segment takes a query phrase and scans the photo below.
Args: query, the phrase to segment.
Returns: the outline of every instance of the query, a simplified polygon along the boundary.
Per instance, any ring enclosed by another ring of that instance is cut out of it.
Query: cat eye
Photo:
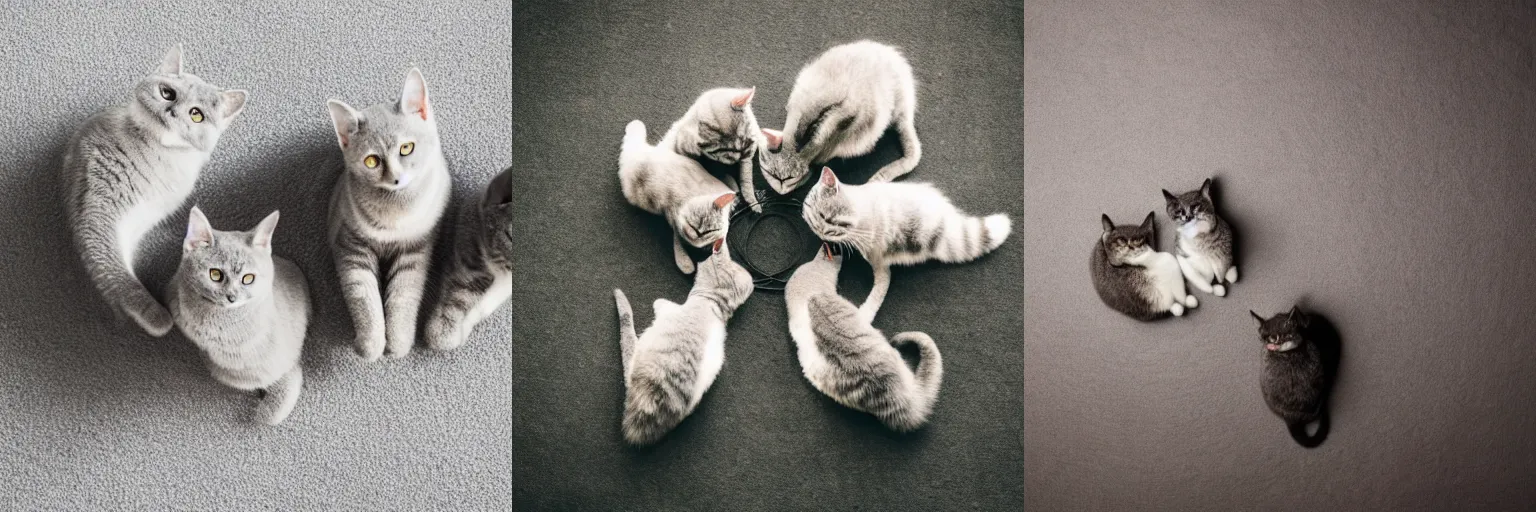
[[[249,285],[253,283],[256,277],[252,274],[245,274],[242,278],[242,284]]]
[[[379,163],[379,158],[375,155],[368,155],[364,160],[364,165],[368,168],[372,169],[378,167]]]
[[[201,123],[204,119],[204,115],[202,111],[198,108],[195,107],[189,110],[189,118],[195,123]]]
[[[223,282],[223,275],[221,270],[217,269],[209,269],[209,277],[212,281],[217,282]]]
[[[411,154],[414,150],[415,145],[414,142],[408,142],[400,146],[399,154],[402,156],[407,156]]]
[[[161,86],[159,91],[162,98],[168,101],[175,101],[177,96],[174,90],[166,86]]]

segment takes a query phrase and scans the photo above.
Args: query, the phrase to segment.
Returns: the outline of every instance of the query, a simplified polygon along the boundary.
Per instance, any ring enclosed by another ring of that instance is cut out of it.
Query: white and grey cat
[[[726,326],[733,313],[753,293],[754,285],[750,273],[732,260],[723,238],[714,242],[714,254],[699,264],[693,287],[684,303],[678,304],[661,298],[654,301],[654,322],[637,336],[633,312],[626,296],[618,288],[614,291],[619,323],[620,346],[626,390],[625,408],[621,425],[624,438],[634,446],[656,443],[692,412],[724,366]]]
[[[891,181],[911,171],[921,160],[921,145],[915,129],[916,91],[911,66],[897,49],[887,45],[867,40],[836,46],[828,50],[800,71],[788,100],[786,123],[782,132],[768,130],[764,132],[765,151],[760,151],[759,163],[766,181],[778,194],[788,194],[806,181],[811,174],[811,168],[833,159],[861,156],[870,152],[889,127],[896,125],[903,151],[903,157],[882,167],[869,179],[870,183]]]
[[[715,88],[701,94],[680,119],[674,122],[655,147],[690,157],[708,159],[727,165],[735,165],[748,193],[747,199],[751,199],[752,159],[760,130],[750,103],[755,94],[755,87],[749,88]],[[728,176],[725,181],[733,191],[739,186]]]
[[[190,211],[182,259],[166,295],[179,330],[200,349],[215,380],[240,390],[261,392],[263,396],[255,416],[266,424],[277,425],[289,416],[301,392],[303,378],[300,359],[310,313],[310,298],[304,275],[294,262],[272,255],[272,238],[280,215],[275,210],[250,231],[220,231],[213,229],[202,211],[194,206]]]
[[[989,253],[1001,245],[1011,233],[1011,219],[1005,214],[995,214],[984,217],[971,216],[956,208],[943,193],[930,184],[889,182],[854,185],[840,183],[831,168],[823,168],[820,181],[812,187],[805,199],[802,215],[809,226],[822,240],[851,247],[860,252],[873,268],[874,282],[868,297],[860,308],[860,320],[871,323],[880,307],[890,285],[890,265],[915,265],[932,260],[953,263],[969,262]]]
[[[435,350],[450,350],[461,345],[478,323],[496,310],[511,297],[511,167],[496,176],[483,191],[477,209],[459,230],[451,265],[443,279],[437,305],[426,328],[427,344]]]
[[[1198,302],[1194,295],[1187,294],[1177,260],[1172,254],[1155,251],[1154,212],[1150,212],[1141,225],[1116,226],[1106,214],[1101,217],[1103,232],[1095,244],[1090,260],[1092,281],[1098,296],[1111,308],[1138,320],[1149,321],[1170,315],[1182,316],[1188,308],[1198,307]]]
[[[1175,195],[1166,190],[1161,190],[1166,202],[1166,212],[1178,228],[1175,256],[1188,283],[1196,289],[1219,296],[1225,296],[1228,287],[1239,278],[1233,255],[1233,238],[1231,226],[1217,214],[1210,193],[1212,179],[1206,178],[1198,190]]]
[[[437,227],[447,205],[451,190],[451,179],[442,150],[426,83],[417,68],[409,70],[398,101],[374,105],[361,112],[336,99],[327,102],[345,164],[334,188],[329,210],[329,238],[343,294],[356,332],[355,348],[364,359],[372,362],[384,354],[403,358],[413,345]]]
[[[242,112],[247,96],[246,91],[221,89],[184,70],[181,47],[170,49],[154,72],[137,84],[128,103],[107,107],[88,118],[71,139],[63,157],[61,175],[66,215],[75,247],[95,287],[118,315],[126,315],[153,336],[162,336],[173,328],[173,317],[136,277],[133,265],[138,246],[146,234],[183,205],[226,127]]]
[[[937,399],[943,372],[940,352],[932,339],[922,332],[902,332],[888,339],[880,331],[859,317],[857,307],[836,293],[836,285],[843,258],[824,245],[821,255],[797,268],[785,286],[785,299],[788,309],[789,331],[797,347],[798,358],[805,376],[815,388],[845,406],[874,415],[889,428],[903,432],[914,430],[925,424]],[[915,372],[908,368],[896,346],[917,344],[921,357]]]
[[[684,274],[694,273],[695,264],[684,246],[703,247],[723,237],[735,197],[734,192],[693,159],[673,151],[665,141],[661,145],[652,146],[647,143],[646,126],[636,119],[627,125],[619,159],[619,174],[622,193],[628,202],[650,213],[664,215],[674,232],[673,240],[675,263]]]

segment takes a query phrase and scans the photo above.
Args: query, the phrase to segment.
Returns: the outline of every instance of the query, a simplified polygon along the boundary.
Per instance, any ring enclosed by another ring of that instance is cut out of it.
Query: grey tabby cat
[[[1101,217],[1103,232],[1095,244],[1090,260],[1090,268],[1093,285],[1101,300],[1113,309],[1138,320],[1149,321],[1170,315],[1182,316],[1187,308],[1197,307],[1199,301],[1192,295],[1187,294],[1177,261],[1173,255],[1155,250],[1154,212],[1150,212],[1141,225],[1116,226],[1106,214]]]
[[[789,328],[804,375],[815,388],[845,406],[874,415],[889,428],[902,432],[914,430],[925,424],[937,398],[943,373],[941,355],[934,341],[922,332],[904,332],[887,339],[879,330],[859,318],[857,307],[837,294],[836,285],[843,258],[824,245],[821,256],[798,267],[785,286],[785,300],[788,308]],[[908,368],[896,346],[917,344],[921,357],[915,372]]]
[[[1261,388],[1267,406],[1286,423],[1289,433],[1298,444],[1308,448],[1319,446],[1327,435],[1326,395],[1332,383],[1331,370],[1323,342],[1311,333],[1311,318],[1294,306],[1289,312],[1277,314],[1267,319],[1250,310],[1250,314],[1258,321],[1260,338],[1265,347]],[[1312,422],[1319,422],[1317,433],[1309,435],[1306,429]]]
[[[868,181],[872,183],[893,180],[911,171],[921,160],[921,148],[914,122],[916,103],[915,83],[911,67],[898,50],[887,45],[867,40],[832,47],[801,70],[788,100],[786,122],[783,132],[770,131],[764,134],[766,149],[759,162],[766,180],[778,194],[788,194],[808,179],[811,166],[820,165],[834,158],[850,158],[870,153],[889,127],[896,125],[903,151],[901,158],[882,167]]]
[[[637,337],[633,312],[626,296],[616,288],[614,292],[618,314],[621,355],[626,386],[625,410],[621,424],[624,438],[634,446],[656,443],[692,412],[723,367],[727,324],[734,312],[754,291],[751,273],[732,260],[722,237],[714,242],[714,254],[699,264],[693,287],[683,305],[659,298],[653,303],[654,321]]]
[[[823,168],[821,180],[812,187],[805,199],[802,216],[812,230],[824,241],[846,245],[858,250],[874,269],[874,283],[868,297],[860,308],[860,318],[872,323],[890,286],[890,265],[915,265],[932,260],[950,263],[964,263],[980,258],[1000,246],[1011,234],[1011,221],[1006,214],[995,214],[984,217],[971,216],[956,208],[943,193],[930,184],[889,182],[852,185],[840,183],[831,168]]]
[[[1161,190],[1166,202],[1166,212],[1178,227],[1176,257],[1184,277],[1196,289],[1219,296],[1226,296],[1227,287],[1238,280],[1238,271],[1233,260],[1233,237],[1230,225],[1217,214],[1210,193],[1211,179],[1207,178],[1198,190],[1175,195],[1166,190]]]
[[[712,175],[695,160],[670,150],[665,142],[657,146],[648,145],[646,127],[637,119],[627,124],[619,159],[619,174],[622,193],[628,202],[650,213],[664,216],[674,230],[673,245],[676,266],[686,274],[694,273],[695,264],[683,244],[703,247],[723,237],[736,195],[727,185]]]
[[[460,228],[450,269],[444,277],[436,308],[426,330],[428,346],[438,350],[449,350],[460,346],[477,324],[496,310],[510,298],[511,292],[511,171],[509,167],[496,176],[487,186],[470,221]]]
[[[345,166],[334,188],[329,211],[329,238],[343,292],[356,333],[355,348],[365,360],[375,361],[383,354],[403,358],[414,345],[418,316],[439,221],[448,203],[452,182],[440,145],[435,117],[429,103],[428,90],[420,72],[414,68],[409,71],[399,100],[358,111],[336,99],[328,103]]]
[[[246,391],[259,390],[263,395],[256,415],[259,420],[272,426],[283,422],[293,410],[302,388],[303,375],[299,364],[310,312],[310,298],[304,275],[293,262],[272,255],[272,237],[280,215],[274,211],[249,232],[215,231],[201,210],[194,206],[190,211],[182,259],[166,296],[178,328],[201,350],[214,378],[223,384]]]
[[[681,155],[706,158],[727,165],[737,165],[740,178],[740,188],[748,201],[755,199],[753,184],[753,154],[760,130],[751,105],[755,92],[754,88],[715,88],[701,94],[687,112],[673,124],[655,147]],[[738,190],[738,185],[727,178],[726,184],[733,190]]]
[[[184,71],[181,47],[171,48],[155,71],[138,83],[128,104],[107,107],[88,118],[72,138],[63,157],[61,177],[66,214],[74,245],[96,288],[118,315],[127,315],[152,336],[164,336],[174,325],[170,314],[135,276],[134,259],[143,236],[182,206],[225,128],[243,110],[247,95],[243,90],[222,90]]]

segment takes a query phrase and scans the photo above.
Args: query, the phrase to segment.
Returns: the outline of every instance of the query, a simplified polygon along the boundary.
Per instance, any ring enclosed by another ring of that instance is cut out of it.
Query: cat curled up
[[[126,315],[152,336],[163,336],[174,326],[171,315],[137,278],[133,266],[138,247],[145,235],[183,205],[225,129],[244,110],[246,91],[221,89],[184,70],[181,47],[169,49],[158,67],[134,87],[132,98],[125,104],[107,107],[88,118],[71,139],[62,159],[61,172],[65,211],[74,246],[98,292],[118,315]]]
[[[483,191],[477,209],[459,230],[450,267],[443,279],[436,308],[426,329],[427,345],[438,350],[448,350],[461,346],[475,326],[505,303],[511,295],[511,167],[496,176]]]
[[[684,246],[703,247],[723,237],[736,195],[733,191],[693,159],[670,150],[667,144],[652,146],[647,143],[646,126],[636,119],[627,125],[619,159],[619,174],[622,193],[629,203],[650,213],[664,216],[674,231],[673,244],[676,266],[687,275],[693,273],[696,265]]]
[[[836,158],[856,157],[869,153],[890,126],[896,125],[904,156],[880,168],[870,179],[870,183],[894,180],[915,168],[921,157],[921,145],[914,126],[916,103],[915,83],[911,67],[897,49],[883,44],[867,40],[832,47],[801,70],[788,100],[786,123],[782,131],[765,130],[759,161],[765,181],[779,194],[788,194],[806,181],[811,174],[811,168]]]
[[[1231,226],[1217,214],[1210,193],[1212,180],[1207,178],[1197,190],[1176,195],[1162,189],[1168,215],[1178,227],[1178,232],[1175,256],[1188,283],[1196,289],[1219,296],[1225,296],[1228,287],[1238,279],[1238,271],[1233,260],[1233,238]]]
[[[1005,213],[980,217],[969,215],[956,208],[943,193],[929,184],[888,182],[853,185],[840,183],[831,168],[823,168],[820,180],[811,189],[805,199],[802,216],[812,230],[824,241],[848,246],[858,251],[871,264],[874,274],[873,288],[860,308],[860,319],[865,322],[873,321],[890,286],[890,265],[915,265],[932,260],[950,263],[965,263],[979,258],[998,248],[1011,234],[1011,220]]]
[[[685,302],[678,304],[662,298],[653,303],[653,324],[637,336],[633,311],[627,298],[621,290],[614,290],[618,314],[621,355],[626,391],[625,405],[621,425],[624,438],[633,445],[648,445],[658,441],[692,412],[723,367],[727,324],[734,312],[753,293],[754,285],[750,273],[731,259],[724,238],[714,241],[714,254],[699,264],[694,284]]]
[[[329,239],[343,295],[355,328],[355,349],[368,362],[386,354],[398,358],[408,354],[414,343],[418,314],[427,280],[430,260],[439,221],[446,209],[451,191],[451,178],[443,155],[425,81],[417,68],[408,72],[399,100],[358,111],[337,99],[327,102],[345,165],[335,185],[329,207]]]
[[[1198,307],[1198,301],[1193,295],[1187,294],[1177,260],[1173,255],[1155,250],[1154,212],[1150,212],[1141,225],[1116,226],[1106,214],[1101,217],[1103,231],[1095,244],[1090,260],[1090,267],[1094,288],[1104,303],[1117,311],[1141,321],[1149,321],[1170,315],[1182,316],[1188,308]]]
[[[1307,449],[1319,446],[1328,434],[1328,422],[1326,400],[1334,371],[1331,351],[1325,350],[1324,339],[1312,331],[1312,319],[1295,306],[1289,312],[1277,314],[1267,319],[1250,310],[1250,315],[1258,321],[1260,339],[1264,346],[1261,388],[1266,404],[1270,410],[1284,421],[1293,440]],[[1312,434],[1307,433],[1307,426],[1318,422],[1317,432]]]
[[[789,328],[804,375],[815,388],[845,406],[874,415],[890,429],[901,432],[912,431],[925,424],[937,398],[943,373],[941,355],[933,340],[922,332],[902,332],[887,339],[880,331],[859,317],[857,307],[837,294],[836,285],[843,258],[824,245],[820,256],[798,267],[785,286],[785,299],[788,309]],[[908,368],[896,346],[914,344],[920,349],[920,359],[915,372]]]
[[[224,384],[245,391],[257,390],[263,395],[255,416],[268,425],[283,423],[295,406],[302,387],[303,375],[299,364],[310,312],[310,298],[304,275],[294,262],[272,255],[272,237],[280,215],[275,210],[249,232],[215,231],[202,211],[194,206],[190,211],[182,258],[167,293],[169,307],[181,332],[199,348],[214,378]]]
[[[755,146],[758,142],[760,130],[751,105],[755,92],[755,88],[719,88],[708,90],[700,95],[680,119],[674,122],[658,143],[657,148],[693,158],[705,158],[726,165],[736,165],[742,186],[747,193],[746,199],[752,199],[753,158]],[[739,186],[730,182],[730,188],[734,190]]]

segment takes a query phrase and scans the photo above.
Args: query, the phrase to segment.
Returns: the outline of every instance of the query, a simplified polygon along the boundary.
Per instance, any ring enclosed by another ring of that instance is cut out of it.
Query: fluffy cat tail
[[[943,375],[942,357],[936,344],[930,336],[921,332],[903,332],[893,336],[890,341],[896,346],[917,345],[920,359],[914,373],[920,395],[909,407],[909,413],[892,419],[891,427],[901,431],[915,430],[925,424],[937,399]]]
[[[1307,426],[1312,422],[1296,422],[1287,424],[1288,430],[1292,438],[1300,445],[1305,448],[1314,448],[1321,445],[1327,437],[1329,429],[1329,420],[1328,415],[1325,410],[1317,417],[1316,421],[1318,425],[1317,430],[1314,434],[1307,434]]]
[[[77,233],[77,242],[85,265],[95,285],[103,297],[117,312],[127,315],[152,336],[163,337],[173,328],[174,322],[168,310],[156,300],[136,277],[116,248],[116,240],[109,238],[95,238],[87,231]]]
[[[1012,224],[1010,218],[1005,214],[993,214],[982,219],[987,242],[987,251],[989,252],[995,249],[1005,242],[1011,233]]]
[[[258,406],[256,414],[258,420],[265,424],[274,426],[283,422],[290,414],[294,408],[302,389],[303,375],[301,368],[296,365],[275,383],[264,389],[265,394]]]
[[[641,148],[649,148],[650,146],[647,141],[647,130],[645,124],[641,121],[637,120],[633,120],[626,126],[625,133],[621,147],[621,153],[630,151]]]
[[[614,296],[618,314],[621,356],[621,362],[624,369],[624,374],[627,380],[630,373],[630,363],[637,337],[635,329],[633,313],[631,306],[625,294],[620,289],[614,289]]]
[[[666,386],[667,376],[653,369],[641,369],[628,380],[624,413],[621,425],[624,439],[632,445],[643,446],[656,443],[682,421],[687,414],[685,397]]]

